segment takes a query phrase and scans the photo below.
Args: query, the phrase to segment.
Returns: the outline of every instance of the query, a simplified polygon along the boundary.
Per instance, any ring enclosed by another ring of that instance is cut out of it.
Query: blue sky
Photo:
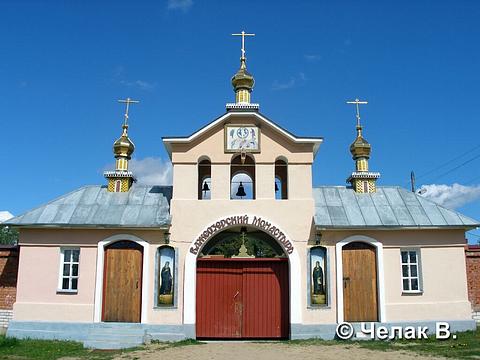
[[[480,3],[475,1],[328,1],[201,1],[197,0],[115,1],[15,1],[3,0],[0,27],[2,35],[0,70],[0,123],[2,134],[0,208],[18,214],[82,185],[105,183],[101,173],[112,161],[111,144],[119,136],[123,109],[115,100],[129,96],[142,101],[132,109],[130,134],[137,146],[135,157],[141,174],[155,178],[151,171],[163,172],[161,179],[168,178],[168,168],[160,159],[167,159],[161,136],[189,134],[223,113],[225,103],[234,100],[230,79],[238,67],[240,40],[229,35],[243,29],[258,35],[247,41],[248,68],[257,79],[252,101],[259,102],[263,113],[295,134],[321,136],[325,138],[314,167],[314,185],[342,185],[353,167],[348,148],[354,137],[354,110],[344,102],[359,96],[370,102],[362,111],[366,137],[373,146],[371,169],[383,173],[379,184],[408,186],[410,170],[416,170],[419,185],[426,185],[431,197],[455,207],[469,216],[480,219],[480,107],[479,36]],[[453,159],[448,165],[427,173]],[[455,182],[466,187],[451,187]]]

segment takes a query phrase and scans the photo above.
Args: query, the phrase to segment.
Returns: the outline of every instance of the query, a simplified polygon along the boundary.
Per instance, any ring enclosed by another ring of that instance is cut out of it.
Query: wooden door
[[[141,317],[142,270],[143,258],[143,248],[139,245],[133,242],[127,241],[120,241],[113,244],[105,249],[104,266],[103,303],[102,321],[109,322],[141,322]]]
[[[344,246],[342,251],[343,269],[344,320],[348,322],[378,321],[377,287],[376,252],[375,247],[361,242],[353,242]]]
[[[197,273],[196,326],[197,338],[222,338],[226,339],[245,338],[287,338],[289,334],[289,296],[288,259],[198,259],[197,264]]]

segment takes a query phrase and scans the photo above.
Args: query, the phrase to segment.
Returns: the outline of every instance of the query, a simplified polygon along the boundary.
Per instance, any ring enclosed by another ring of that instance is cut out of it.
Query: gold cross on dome
[[[126,107],[124,117],[124,126],[127,126],[129,109],[130,104],[136,104],[140,102],[136,100],[132,100],[131,98],[126,98],[128,99],[121,99],[117,101],[120,103],[125,103],[126,105]]]
[[[240,58],[245,59],[245,36],[255,36],[255,34],[245,33],[245,31],[243,31],[240,33],[232,34],[232,36],[241,36],[242,38],[242,49],[241,47],[242,57]]]
[[[345,103],[350,104],[355,104],[356,106],[356,114],[357,124],[357,128],[360,127],[360,114],[359,105],[365,105],[369,103],[366,101],[362,101],[357,98],[353,101],[348,101]]]

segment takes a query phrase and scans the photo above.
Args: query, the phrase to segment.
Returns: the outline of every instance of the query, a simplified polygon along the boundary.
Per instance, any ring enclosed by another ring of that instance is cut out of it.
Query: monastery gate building
[[[312,187],[312,164],[320,149],[322,138],[297,137],[260,113],[258,104],[249,102],[255,79],[247,71],[243,54],[240,68],[232,79],[237,101],[227,105],[226,113],[188,137],[166,137],[163,141],[173,165],[173,186],[149,186],[137,184],[128,164],[135,147],[129,136],[126,116],[121,137],[114,144],[116,169],[105,173],[108,184],[104,186],[85,186],[11,220],[6,224],[20,228],[20,250],[17,299],[7,336],[19,337],[71,339],[82,341],[89,347],[106,348],[134,346],[148,339],[177,340],[186,338],[209,339],[262,339],[333,338],[338,322],[378,322],[390,325],[434,326],[435,321],[447,321],[456,332],[475,328],[468,299],[464,249],[466,230],[478,227],[477,222],[399,187],[379,187],[376,182],[381,174],[369,171],[370,144],[364,139],[359,116],[354,140],[350,150],[356,165],[345,186]]]

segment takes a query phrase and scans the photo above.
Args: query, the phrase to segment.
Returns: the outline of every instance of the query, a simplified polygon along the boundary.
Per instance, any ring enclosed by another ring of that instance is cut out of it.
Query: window
[[[408,293],[416,293],[421,292],[420,264],[420,251],[417,249],[411,249],[407,250],[402,250],[401,253],[402,280],[402,286],[403,292]]]
[[[363,192],[365,193],[369,193],[369,188],[368,183],[367,181],[363,181]]]
[[[115,183],[115,192],[121,192],[121,180],[116,180]]]
[[[255,199],[255,162],[252,156],[249,154],[242,153],[241,155],[238,155],[233,158],[231,164],[231,199],[248,200]]]
[[[279,159],[275,161],[275,199],[288,199],[287,174],[287,163],[283,160]]]
[[[79,261],[80,249],[68,248],[61,249],[60,272],[59,283],[58,287],[59,291],[66,292],[77,292],[78,288],[79,268]]]
[[[211,199],[211,162],[208,160],[201,160],[198,165],[198,200],[204,200]]]
[[[163,246],[158,249],[157,256],[158,271],[157,282],[157,294],[155,302],[157,306],[174,306],[175,284],[175,250],[169,246]]]
[[[328,305],[327,276],[327,249],[321,246],[317,246],[310,249],[310,273],[309,277],[310,291],[310,304],[313,306],[324,305]]]
[[[253,179],[247,173],[243,172],[239,172],[232,177],[231,184],[231,199],[248,200],[254,199],[253,184]]]
[[[274,186],[275,194],[275,199],[279,200],[282,199],[282,190],[283,186],[281,178],[277,177],[275,177],[275,188]]]

